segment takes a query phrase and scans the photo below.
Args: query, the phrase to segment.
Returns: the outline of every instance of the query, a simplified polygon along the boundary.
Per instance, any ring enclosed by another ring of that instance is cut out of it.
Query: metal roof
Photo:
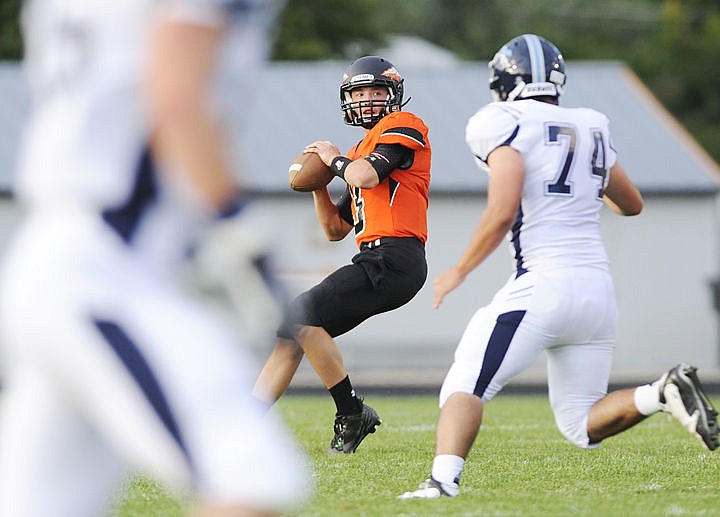
[[[613,139],[621,162],[641,191],[654,193],[716,192],[720,185],[720,168],[657,101],[626,66],[619,62],[571,62],[566,63],[568,82],[560,104],[567,106],[588,106],[599,110],[610,116]],[[347,62],[270,62],[258,75],[254,93],[248,104],[240,105],[246,136],[238,154],[242,154],[255,187],[266,192],[287,192],[287,166],[308,142],[318,139],[333,140],[343,152],[363,137],[362,129],[344,125],[340,117],[338,85]],[[401,63],[396,64],[405,78],[405,95],[412,98],[406,108],[424,119],[430,130],[429,136],[433,151],[431,192],[464,192],[485,190],[487,177],[476,168],[464,140],[466,120],[482,105],[491,100],[487,84],[487,65],[483,62],[461,62],[455,66],[403,68]],[[19,65],[5,63],[0,66],[0,189],[8,189],[23,116],[27,109],[27,100]]]

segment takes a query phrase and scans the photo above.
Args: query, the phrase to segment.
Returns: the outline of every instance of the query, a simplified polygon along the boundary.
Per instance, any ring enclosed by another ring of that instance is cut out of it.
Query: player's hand
[[[446,295],[457,287],[463,282],[464,278],[456,268],[450,268],[442,274],[434,281],[433,286],[434,299],[433,306],[436,309],[440,307]]]
[[[312,152],[317,153],[326,165],[330,166],[334,158],[342,154],[336,145],[330,141],[315,141],[305,147],[304,152]]]
[[[274,272],[272,257],[268,241],[261,231],[269,226],[266,218],[251,204],[236,215],[213,222],[198,243],[193,257],[196,279],[200,287],[207,291],[217,291],[227,296],[238,314],[251,338],[266,339],[279,323],[287,303],[287,298],[284,286]]]

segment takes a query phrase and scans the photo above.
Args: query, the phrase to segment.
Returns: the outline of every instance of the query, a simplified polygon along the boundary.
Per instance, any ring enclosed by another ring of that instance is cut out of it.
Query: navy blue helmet
[[[496,101],[510,101],[535,97],[548,96],[558,98],[563,92],[563,87],[566,80],[564,59],[557,47],[546,39],[533,34],[524,34],[513,39],[500,48],[488,65],[490,72],[490,88]]]

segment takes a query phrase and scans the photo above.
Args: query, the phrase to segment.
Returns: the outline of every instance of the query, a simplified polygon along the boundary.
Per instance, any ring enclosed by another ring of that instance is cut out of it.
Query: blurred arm
[[[209,93],[219,47],[223,39],[224,29],[220,26],[193,24],[189,22],[158,19],[151,41],[147,96],[153,126],[152,145],[156,157],[163,165],[162,169],[170,175],[170,181],[178,186],[183,194],[210,211],[220,210],[237,197],[238,190],[237,183],[233,177],[224,152],[224,134],[217,119],[212,115],[209,103]]]

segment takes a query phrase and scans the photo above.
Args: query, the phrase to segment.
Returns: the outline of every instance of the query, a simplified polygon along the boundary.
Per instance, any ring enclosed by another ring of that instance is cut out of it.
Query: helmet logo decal
[[[491,64],[498,68],[503,70],[508,69],[511,65],[509,58],[509,51],[503,53],[504,48],[495,55],[495,56]]]
[[[402,78],[397,70],[394,66],[392,66],[383,72],[381,75],[389,78],[395,80],[393,81],[401,82]]]

